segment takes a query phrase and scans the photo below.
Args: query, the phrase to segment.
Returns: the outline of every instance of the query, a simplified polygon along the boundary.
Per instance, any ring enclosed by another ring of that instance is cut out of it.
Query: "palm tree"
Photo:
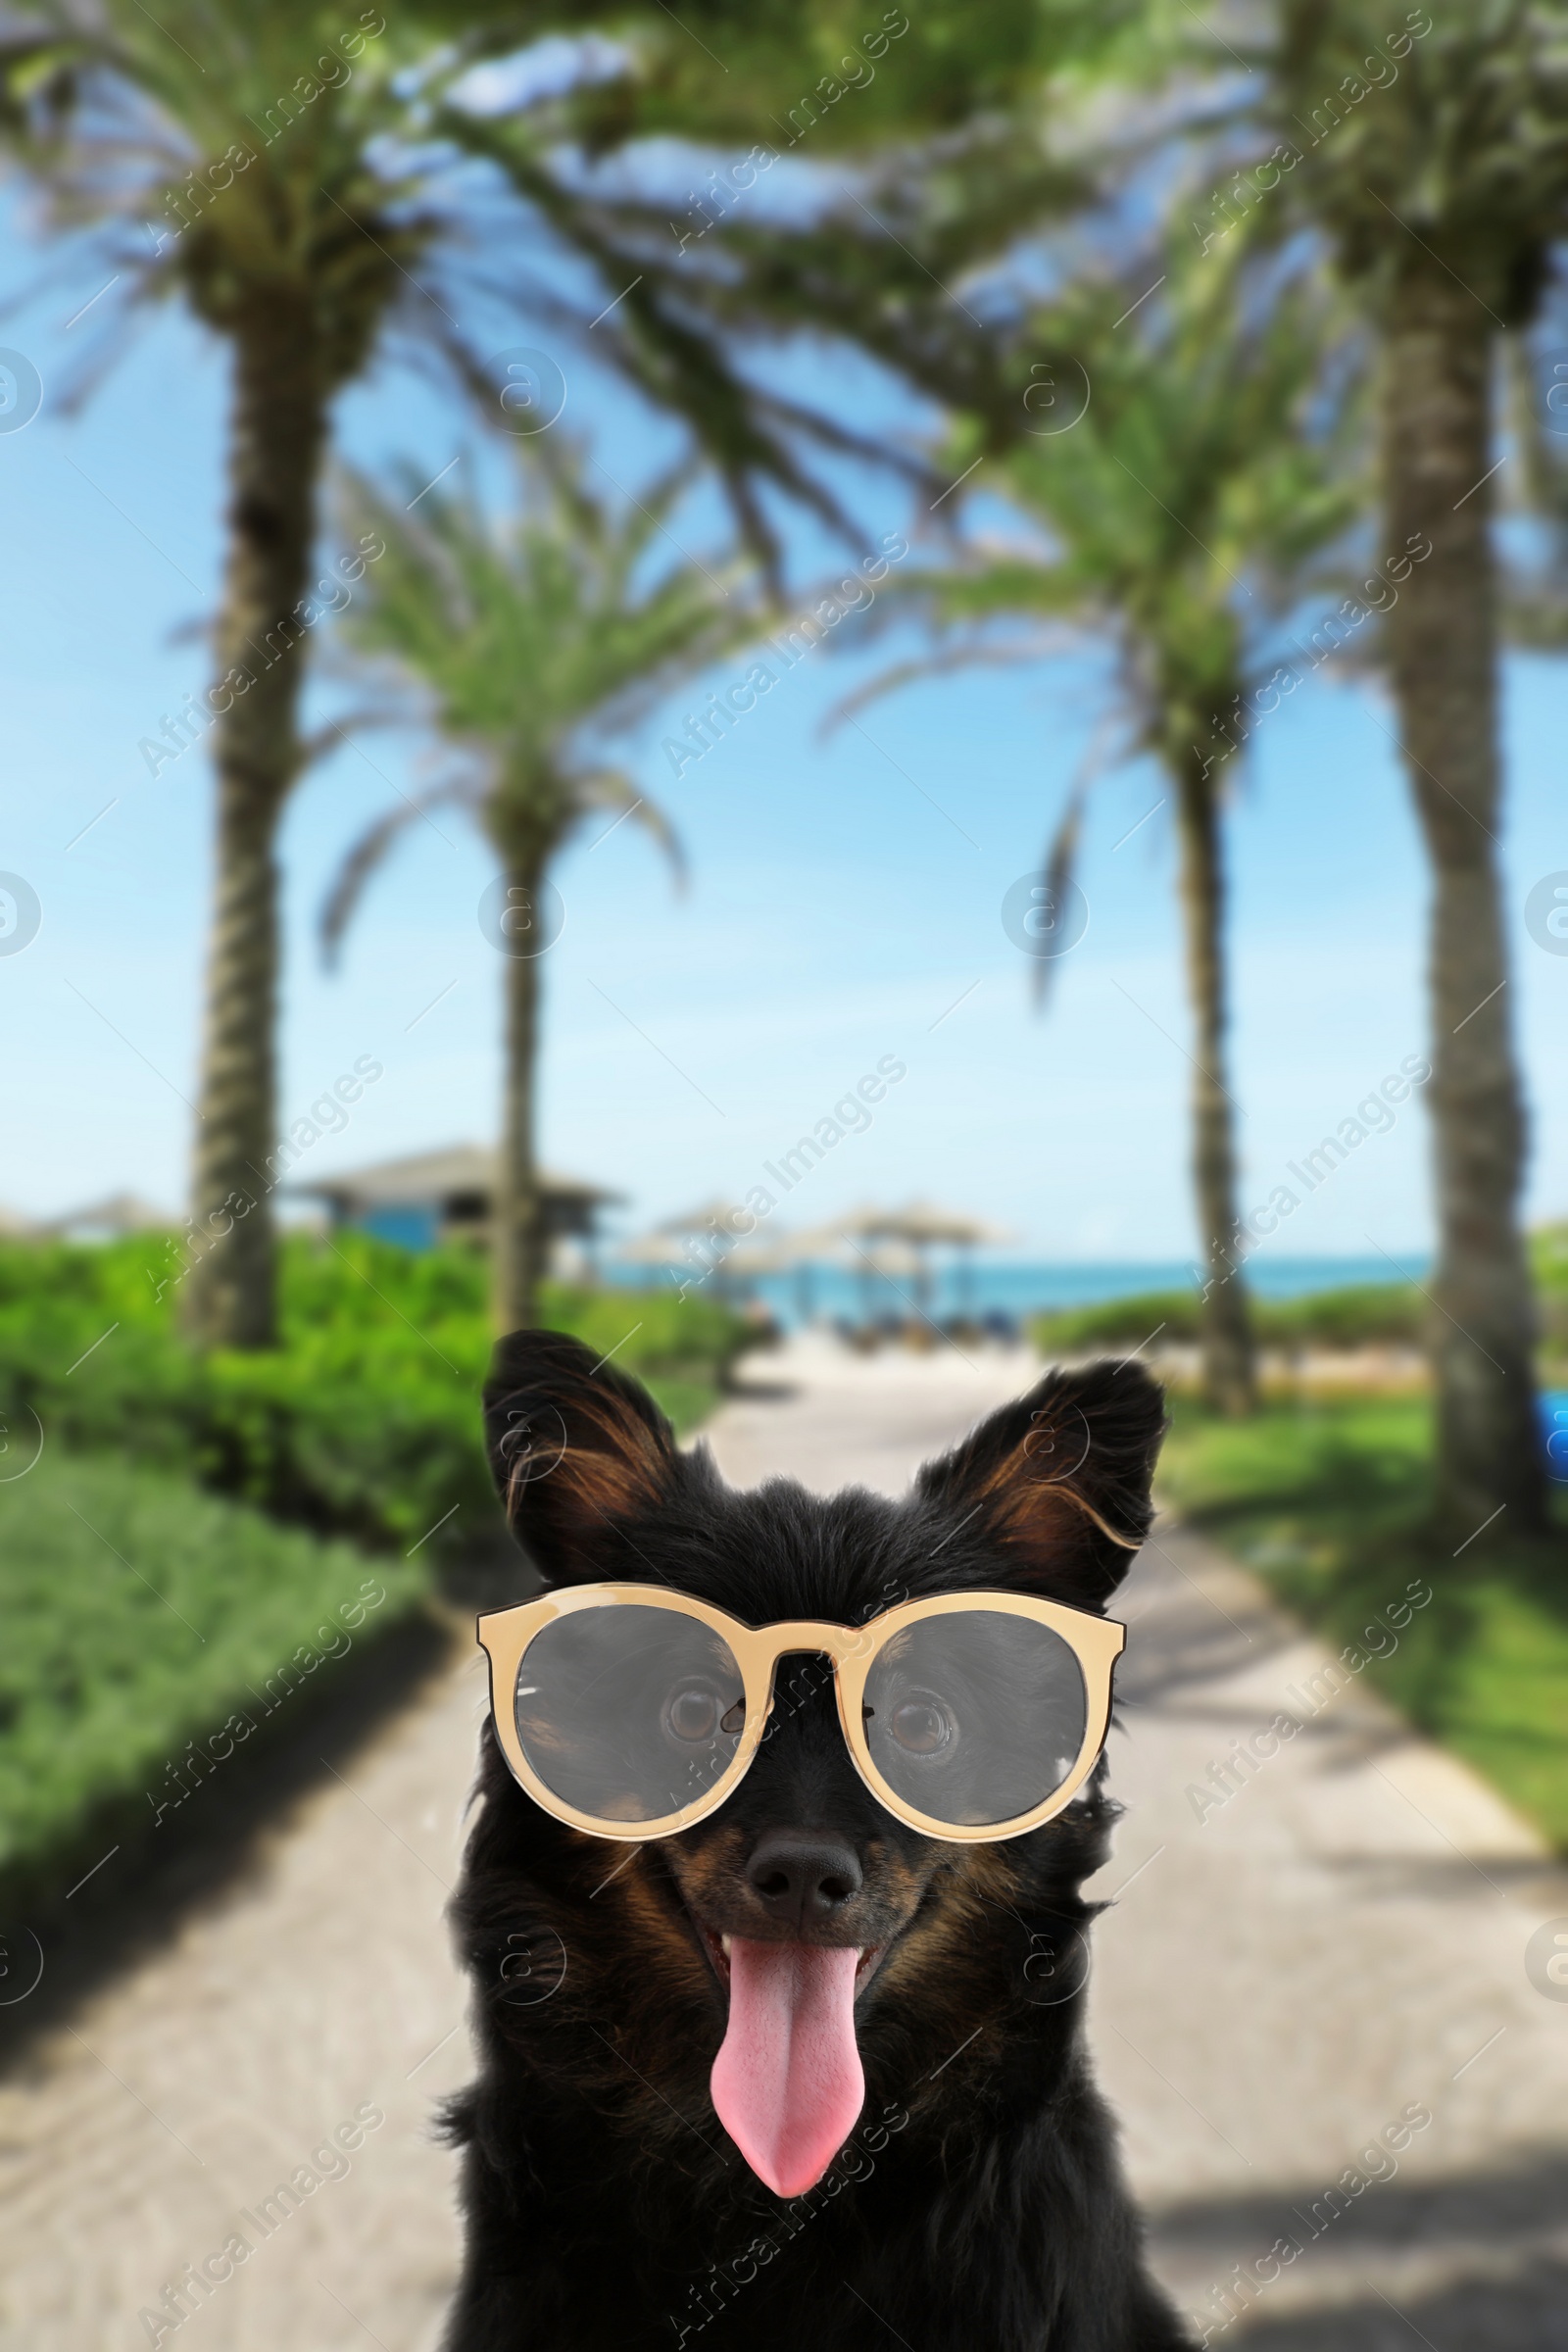
[[[1173,808],[1195,1050],[1192,1060],[1193,1175],[1207,1274],[1200,1313],[1206,1396],[1227,1415],[1250,1411],[1256,1390],[1236,1183],[1235,1102],[1228,1083],[1223,813],[1250,709],[1259,724],[1279,652],[1270,616],[1308,560],[1344,532],[1354,509],[1349,487],[1334,478],[1329,448],[1306,416],[1320,348],[1313,303],[1300,289],[1244,302],[1237,270],[1216,263],[1203,272],[1169,263],[1166,299],[1126,322],[1127,288],[1088,287],[1038,322],[1034,348],[1079,354],[1092,383],[1087,410],[1070,429],[1020,440],[987,477],[1040,532],[1035,546],[966,553],[956,564],[890,584],[895,598],[915,597],[943,635],[959,634],[938,661],[1038,659],[1066,625],[1115,647],[1123,757],[1151,756],[1164,771]],[[1083,782],[1074,788],[1043,867],[1043,886],[1057,906],[1071,882],[1082,814]],[[872,693],[932,666],[919,660],[875,684]],[[997,640],[996,624],[1022,621],[1022,640]],[[963,438],[952,451],[956,474],[974,453]],[[1071,375],[1055,368],[1064,402]]]
[[[368,526],[387,547],[342,628],[360,663],[389,669],[416,698],[417,713],[457,757],[459,769],[417,803],[407,802],[377,821],[349,853],[321,914],[327,954],[335,952],[368,879],[410,824],[443,802],[467,811],[497,857],[506,915],[496,945],[548,944],[549,867],[574,833],[594,814],[633,815],[680,868],[678,845],[665,817],[626,773],[606,760],[604,742],[643,714],[668,687],[756,627],[756,620],[702,564],[686,562],[646,580],[646,555],[688,478],[681,468],[615,514],[588,494],[578,453],[560,443],[543,459],[522,463],[519,511],[498,528],[470,489],[427,494],[412,520],[404,504],[419,477],[410,470],[404,496],[390,499],[362,478],[350,476],[345,504],[355,528]],[[544,1254],[536,1162],[535,1095],[541,970],[538,954],[506,953],[506,1074],[495,1223],[494,1315],[501,1333],[534,1324]]]
[[[1404,760],[1431,864],[1432,1105],[1440,1248],[1434,1289],[1439,1516],[1460,1538],[1509,1511],[1513,1528],[1542,1524],[1545,1492],[1533,1395],[1534,1305],[1517,1213],[1527,1146],[1496,849],[1501,801],[1497,705],[1499,591],[1494,539],[1496,361],[1503,329],[1527,327],[1540,308],[1553,244],[1568,234],[1568,58],[1558,18],[1528,0],[1482,0],[1411,16],[1392,40],[1383,18],[1349,1],[1287,0],[1276,66],[1278,162],[1298,204],[1326,231],[1342,277],[1358,293],[1382,360],[1382,520],[1387,547],[1431,546],[1389,622],[1389,654]]]
[[[460,150],[488,155],[493,126],[453,98],[469,64],[556,26],[550,12],[480,0],[422,0],[388,17],[368,6],[354,20],[314,0],[268,0],[246,9],[211,0],[42,0],[0,38],[0,128],[47,195],[55,227],[92,230],[91,261],[119,291],[92,311],[104,356],[122,340],[128,307],[175,296],[231,347],[226,561],[211,636],[215,679],[201,711],[218,776],[216,864],[194,1167],[187,1324],[203,1343],[260,1348],[275,1341],[275,1241],[270,1203],[276,1143],[275,1006],[280,956],[276,840],[283,808],[311,755],[298,724],[309,633],[340,588],[312,596],[318,492],[334,397],[368,368],[396,316],[494,407],[495,387],[423,273],[458,244],[459,209],[428,194],[436,170]],[[568,250],[579,265],[573,282],[599,288],[576,321],[585,332],[627,283],[579,169],[584,143],[600,156],[648,130],[686,129],[709,101],[696,89],[671,110],[669,11],[634,0],[613,17],[627,47],[608,85],[587,69],[575,93],[549,86],[506,109],[508,136],[531,167],[512,187],[513,217],[468,272],[488,300],[509,292],[533,319],[560,315],[539,279],[506,281],[507,255]],[[714,457],[757,544],[766,541],[751,480],[760,474],[828,511],[833,503],[789,451],[768,391],[717,379],[693,349],[677,368],[608,320],[594,346],[650,399],[680,415]],[[827,36],[810,16],[764,40],[767,71],[742,108],[753,136]]]
[[[56,226],[96,228],[94,251],[115,265],[122,308],[105,305],[108,340],[123,326],[125,305],[177,294],[232,350],[225,561],[212,642],[215,680],[204,709],[218,779],[216,868],[193,1189],[195,1261],[188,1271],[187,1321],[200,1340],[255,1348],[276,1337],[269,1156],[276,1152],[274,1035],[279,941],[275,839],[283,807],[306,761],[298,721],[308,633],[325,606],[312,597],[318,485],[333,397],[366,368],[393,309],[426,302],[414,278],[439,225],[410,180],[370,161],[371,142],[407,119],[396,76],[410,65],[409,18],[400,33],[370,7],[355,22],[311,0],[272,0],[247,11],[203,0],[169,0],[152,13],[133,0],[45,0],[0,52],[10,135],[49,196]]]

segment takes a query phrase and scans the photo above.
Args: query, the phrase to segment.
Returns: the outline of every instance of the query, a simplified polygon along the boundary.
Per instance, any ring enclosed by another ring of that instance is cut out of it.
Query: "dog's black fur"
[[[514,1783],[486,1728],[475,1827],[453,1915],[475,1988],[480,2078],[451,2105],[448,2128],[465,2148],[466,2262],[446,2352],[849,2351],[901,2342],[920,2352],[1172,2352],[1189,2341],[1144,2266],[1140,2231],[1083,2047],[1084,1881],[1105,1858],[1114,1811],[1098,1769],[1079,1799],[1032,1835],[989,1845],[941,1843],[912,1833],[876,1803],[852,1767],[824,1661],[781,1660],[770,1731],[738,1791],[692,1831],[634,1847],[580,1835],[545,1814]],[[925,1592],[1010,1588],[1101,1611],[1149,1526],[1151,1477],[1164,1426],[1160,1391],[1136,1364],[1055,1374],[985,1422],[897,1503],[858,1490],[822,1501],[789,1481],[743,1493],[725,1487],[704,1448],[682,1455],[647,1393],[560,1335],[525,1331],[501,1344],[485,1398],[490,1454],[514,1529],[547,1580],[656,1583],[706,1598],[752,1625],[804,1617],[852,1624]],[[725,2028],[726,1998],[701,1931],[778,1936],[741,1873],[760,1834],[782,1827],[833,1833],[857,1848],[864,1885],[816,1940],[891,1946],[856,2009],[867,2098],[853,2137],[818,2187],[785,2204],[760,2183],[716,2121],[708,2079]]]

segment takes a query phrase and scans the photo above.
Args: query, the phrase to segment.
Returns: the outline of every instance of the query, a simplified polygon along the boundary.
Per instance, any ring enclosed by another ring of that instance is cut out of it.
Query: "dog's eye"
[[[711,1692],[698,1688],[676,1691],[666,1704],[665,1719],[669,1730],[677,1739],[694,1743],[710,1740],[714,1737],[719,1721],[718,1701]]]
[[[891,1724],[892,1737],[907,1753],[924,1756],[933,1755],[949,1745],[957,1737],[957,1727],[950,1710],[940,1698],[929,1692],[904,1699],[894,1712]]]

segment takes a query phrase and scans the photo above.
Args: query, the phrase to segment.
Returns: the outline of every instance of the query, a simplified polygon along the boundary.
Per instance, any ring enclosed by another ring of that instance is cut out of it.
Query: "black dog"
[[[1102,1762],[1067,1809],[1029,1834],[997,1843],[944,1843],[906,1829],[863,1786],[845,1746],[824,1659],[781,1660],[769,1729],[747,1777],[716,1812],[677,1837],[621,1844],[563,1826],[523,1793],[486,1728],[475,1824],[454,1917],[475,1985],[480,2080],[451,2104],[447,2129],[466,2149],[466,2258],[446,2352],[641,2352],[655,2346],[783,2352],[1167,2352],[1189,2341],[1144,2265],[1140,2233],[1083,2047],[1084,1881],[1105,1858],[1115,1809],[1102,1790]],[[897,1503],[858,1490],[822,1501],[789,1481],[730,1491],[703,1449],[683,1455],[647,1393],[560,1335],[525,1331],[501,1344],[485,1398],[490,1454],[513,1527],[549,1585],[608,1581],[672,1587],[754,1626],[805,1618],[856,1626],[897,1602],[936,1592],[1010,1589],[1101,1612],[1146,1532],[1164,1411],[1158,1388],[1134,1364],[1055,1374],[986,1421]],[[858,1947],[881,1958],[853,2000],[866,2091],[858,2122],[817,2186],[786,2201],[763,2187],[716,2118],[709,2080],[727,2026],[722,1936]],[[547,1455],[515,1451],[517,1430],[556,1433]]]

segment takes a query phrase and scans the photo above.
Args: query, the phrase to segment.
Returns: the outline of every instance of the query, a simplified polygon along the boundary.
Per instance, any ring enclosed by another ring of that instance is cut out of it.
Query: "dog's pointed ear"
[[[660,1508],[678,1477],[680,1460],[669,1424],[641,1385],[564,1334],[530,1328],[498,1342],[483,1394],[486,1444],[491,1469],[510,1527],[545,1578],[551,1584],[614,1579],[649,1581],[631,1532]]]
[[[916,1482],[916,1494],[965,1534],[961,1553],[972,1558],[972,1544],[994,1545],[1005,1558],[1010,1579],[1072,1605],[1098,1610],[1119,1584],[1151,1525],[1152,1472],[1166,1426],[1162,1390],[1140,1364],[1105,1361],[1079,1370],[1051,1372],[1025,1396],[987,1417],[954,1452],[924,1466]]]

